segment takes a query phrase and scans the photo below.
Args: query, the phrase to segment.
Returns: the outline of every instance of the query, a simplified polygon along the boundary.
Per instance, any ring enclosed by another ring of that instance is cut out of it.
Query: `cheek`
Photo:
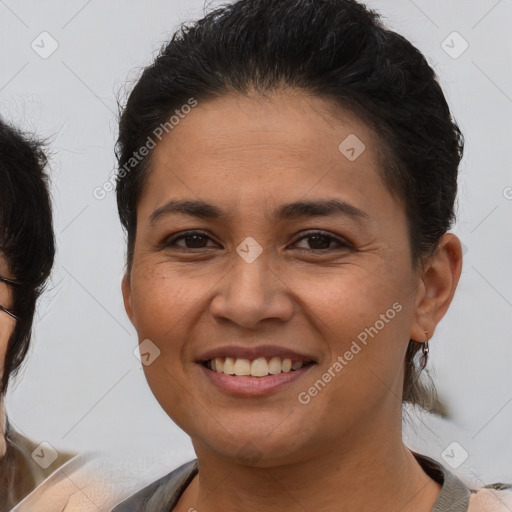
[[[168,353],[172,353],[174,362],[176,353],[185,347],[183,340],[187,339],[187,334],[193,326],[193,319],[201,306],[201,301],[208,289],[208,285],[204,280],[185,277],[174,271],[164,273],[160,272],[146,271],[132,275],[131,288],[132,308],[140,340],[149,339],[158,346],[164,356]]]
[[[301,285],[299,298],[305,309],[310,311],[311,320],[317,323],[333,342],[339,338],[340,348],[349,340],[360,338],[364,340],[364,334],[368,329],[376,324],[379,332],[403,329],[405,317],[402,312],[413,297],[407,297],[407,289],[411,286],[405,278],[387,277],[379,270],[352,266],[354,267],[334,271],[328,275],[312,277],[308,277],[307,282]]]
[[[4,314],[0,313],[1,317],[0,318],[0,377],[3,376],[3,372],[5,361],[6,354],[9,340],[14,330],[15,325],[15,321],[8,317]]]
[[[186,376],[188,367],[184,364],[185,358],[184,353],[187,349],[187,343],[195,324],[194,317],[201,295],[189,280],[177,277],[160,277],[152,273],[145,273],[145,275],[132,275],[132,305],[139,341],[149,340],[159,348],[158,356],[150,363],[142,366],[148,384],[157,401],[178,426],[188,431],[196,413],[191,405],[191,397]],[[149,351],[152,356],[152,345],[147,345]]]
[[[349,403],[358,402],[365,403],[389,393],[392,388],[397,395],[402,385],[400,378],[412,320],[414,295],[408,292],[411,288],[411,276],[399,275],[392,269],[386,274],[376,269],[370,271],[359,268],[348,271],[332,275],[330,279],[312,279],[302,294],[303,303],[317,329],[321,334],[320,339],[330,353],[330,361],[324,362],[325,380],[334,382],[332,393],[327,393],[333,406],[343,397],[342,402]]]

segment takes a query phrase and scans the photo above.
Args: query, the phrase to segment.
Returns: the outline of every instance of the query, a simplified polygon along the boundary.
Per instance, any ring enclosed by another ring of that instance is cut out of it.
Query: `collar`
[[[441,491],[432,509],[432,512],[441,512],[445,511],[456,512],[468,512],[470,498],[472,491],[453,473],[448,470],[441,464],[427,456],[412,452],[416,459],[423,469],[429,476],[442,485]]]

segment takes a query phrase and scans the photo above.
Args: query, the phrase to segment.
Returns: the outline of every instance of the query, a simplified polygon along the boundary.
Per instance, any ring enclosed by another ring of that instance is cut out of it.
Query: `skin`
[[[453,234],[444,235],[437,253],[417,269],[412,264],[404,207],[389,193],[380,176],[376,134],[353,114],[333,107],[325,100],[287,90],[267,97],[232,95],[201,103],[153,150],[150,172],[137,208],[138,219],[133,265],[121,283],[126,310],[141,340],[149,339],[162,351],[153,363],[144,367],[148,383],[163,409],[191,437],[199,462],[199,473],[183,494],[175,510],[186,511],[192,507],[203,512],[243,509],[247,511],[340,511],[340,499],[347,510],[430,511],[442,487],[427,476],[401,440],[403,363],[409,338],[421,341],[432,335],[451,302],[461,271],[461,245]],[[196,361],[204,350],[225,345],[256,346],[264,344],[277,344],[312,356],[317,363],[297,381],[269,396],[240,398],[228,394],[212,385]],[[397,301],[403,308],[306,406],[298,401],[298,393],[306,391],[346,352],[357,335],[372,325]],[[345,215],[318,216],[276,221],[270,216],[274,208],[296,200],[342,199],[366,213],[364,221]],[[201,199],[224,209],[226,218],[203,219],[182,215],[162,215],[152,224],[150,214],[172,199]],[[339,143],[354,133],[367,148],[355,161],[349,161],[338,149]],[[264,249],[261,255],[250,264],[239,256],[235,248],[249,235]],[[199,244],[181,239],[165,246],[171,235],[197,229],[207,236]],[[304,238],[307,230],[321,230],[350,246],[338,246],[334,240]],[[255,452],[251,461],[240,457],[241,449]]]
[[[9,340],[14,330],[16,322],[13,318],[0,310],[0,379],[3,377],[4,363]],[[9,307],[12,305],[12,289],[0,281],[0,306]],[[3,396],[0,396],[0,432],[3,432],[5,428],[5,413]],[[0,254],[0,275],[7,278],[12,278],[9,272],[4,258]],[[5,441],[3,435],[0,435],[0,458],[4,456],[6,449]]]
[[[0,379],[3,374],[3,369],[7,347],[9,339],[12,334],[13,333],[16,321],[11,317],[2,311],[0,311]],[[9,307],[12,305],[12,289],[4,283],[0,283],[0,306]],[[8,270],[8,267],[4,259],[0,254],[0,276],[13,279]]]

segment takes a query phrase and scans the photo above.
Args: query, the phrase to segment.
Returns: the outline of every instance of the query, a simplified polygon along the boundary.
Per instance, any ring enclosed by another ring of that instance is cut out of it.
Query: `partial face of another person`
[[[224,457],[235,457],[252,448],[263,465],[295,461],[354,442],[400,420],[403,379],[403,363],[409,339],[424,340],[426,328],[431,336],[443,312],[434,313],[428,302],[437,292],[435,286],[428,291],[422,275],[412,264],[407,219],[402,205],[383,183],[375,133],[352,113],[335,109],[328,101],[285,91],[268,97],[231,95],[198,104],[154,150],[145,187],[137,208],[137,230],[132,269],[122,283],[126,309],[136,329],[148,362],[144,368],[149,385],[162,407],[191,437],[197,450],[208,450]],[[236,373],[247,373],[247,360],[253,362],[252,372],[271,375],[260,377],[228,375],[215,370],[229,371],[232,357]]]

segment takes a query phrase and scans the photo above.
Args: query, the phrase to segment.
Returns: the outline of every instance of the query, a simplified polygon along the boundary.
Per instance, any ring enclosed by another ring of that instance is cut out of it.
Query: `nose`
[[[218,319],[222,318],[248,329],[257,329],[261,322],[272,319],[283,321],[289,320],[293,314],[294,309],[291,289],[278,274],[278,269],[272,269],[263,253],[254,261],[250,263],[246,261],[236,253],[234,253],[232,267],[217,285],[217,289],[211,302],[210,307],[211,314]]]

